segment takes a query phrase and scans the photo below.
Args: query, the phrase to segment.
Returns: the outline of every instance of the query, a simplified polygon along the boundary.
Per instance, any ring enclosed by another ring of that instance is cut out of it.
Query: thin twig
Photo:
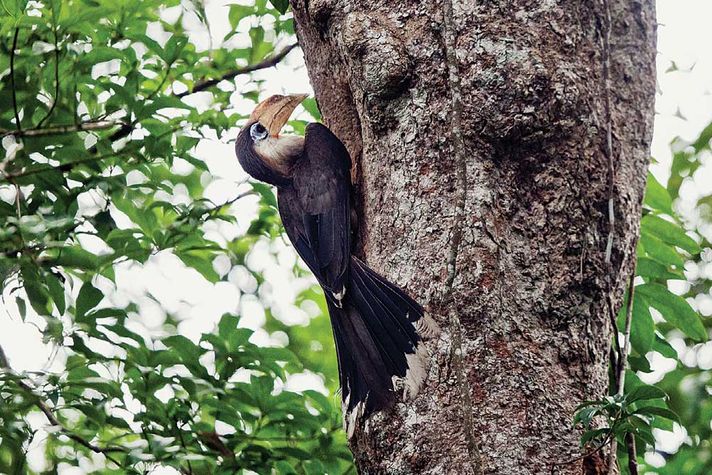
[[[254,190],[250,190],[239,194],[233,198],[221,204],[216,205],[214,209],[209,211],[211,212],[219,210],[225,207],[225,206],[229,206],[233,204],[237,201],[245,197],[253,195],[257,195],[257,194]]]
[[[12,46],[12,49],[10,53],[10,74],[12,93],[12,101],[17,131],[22,131],[21,126],[17,104],[16,92],[15,73],[15,51],[16,51],[19,33],[19,27],[16,27],[15,29]]]
[[[623,344],[617,368],[615,368],[617,375],[614,382],[617,384],[616,393],[619,397],[624,395],[625,381],[625,375],[630,344],[630,339],[632,322],[633,304],[635,289],[634,281],[635,281],[637,262],[634,260],[632,274],[629,279],[628,292],[628,299],[626,309],[626,314],[623,338]],[[626,447],[628,454],[628,465],[632,475],[637,475],[637,456],[634,437],[632,433],[628,432],[625,436],[626,443]],[[611,444],[611,450],[617,449],[617,441]],[[609,474],[611,469],[610,458],[609,459]],[[615,458],[615,455],[610,456]]]
[[[188,450],[183,436],[182,431],[178,425],[177,418],[174,418],[174,425],[178,433],[180,443],[182,447],[186,453],[186,455],[190,455]],[[187,460],[187,464],[188,468],[186,472],[183,472],[189,475],[193,475],[193,469],[190,460]]]
[[[625,437],[628,455],[628,466],[630,475],[638,475],[637,452],[634,435],[629,432]]]
[[[618,368],[622,359],[622,353],[619,335],[619,331],[616,320],[616,313],[613,304],[612,297],[609,292],[608,296],[606,298],[606,310],[609,318],[609,322],[612,328],[613,338],[613,354],[615,357],[615,362],[613,374],[614,382],[613,386],[617,391],[618,385]]]
[[[55,62],[54,66],[55,84],[55,94],[50,108],[42,119],[37,124],[36,128],[40,128],[45,121],[51,116],[59,100],[60,89],[59,74],[59,70],[60,52],[58,46],[58,38],[56,13],[53,2],[50,2],[50,6],[52,14],[52,21],[54,37],[54,42]]]
[[[216,85],[223,80],[229,80],[234,78],[239,75],[247,74],[258,70],[265,69],[275,66],[290,52],[299,45],[295,43],[287,46],[273,55],[255,64],[236,69],[227,73],[216,79],[205,80],[197,83],[192,89],[175,95],[179,98],[205,90]]]
[[[158,85],[143,101],[149,101],[153,99],[161,90],[163,86],[166,82],[171,72],[171,68],[173,63],[166,64],[166,72]]]
[[[618,396],[622,396],[624,392],[625,380],[625,372],[627,364],[627,358],[630,347],[630,340],[632,320],[633,298],[634,300],[635,288],[634,283],[636,272],[636,263],[634,261],[632,273],[629,280],[628,291],[628,299],[626,309],[626,315],[623,336],[623,344],[621,354],[621,358],[618,362],[616,384],[617,382],[616,393]]]
[[[21,380],[15,381],[19,387],[35,400],[35,405],[45,416],[51,425],[59,427],[62,434],[82,446],[96,453],[101,453],[109,460],[120,467],[121,463],[109,454],[113,452],[127,452],[123,447],[107,447],[105,448],[94,445],[80,436],[72,432],[61,424],[54,414],[52,410],[34,391],[30,386]],[[0,347],[0,369],[10,374],[15,374],[12,370],[2,347]]]

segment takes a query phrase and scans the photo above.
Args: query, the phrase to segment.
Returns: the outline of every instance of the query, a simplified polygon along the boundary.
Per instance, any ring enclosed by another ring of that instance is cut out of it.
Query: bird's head
[[[277,185],[284,184],[290,175],[292,166],[303,150],[303,138],[292,135],[280,135],[281,130],[288,120],[294,110],[307,96],[306,94],[296,94],[292,95],[274,95],[260,102],[255,108],[237,138],[235,148],[238,160],[247,173],[258,180]]]

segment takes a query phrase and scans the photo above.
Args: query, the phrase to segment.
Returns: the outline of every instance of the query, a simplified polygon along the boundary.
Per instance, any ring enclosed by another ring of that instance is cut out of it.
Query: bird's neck
[[[286,176],[290,176],[292,167],[297,159],[302,153],[304,146],[304,138],[299,136],[291,135],[282,135],[277,137],[269,137],[256,143],[255,150],[262,160],[271,168]]]

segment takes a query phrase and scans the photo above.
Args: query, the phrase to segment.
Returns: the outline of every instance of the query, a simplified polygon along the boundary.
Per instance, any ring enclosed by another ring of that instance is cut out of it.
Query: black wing
[[[326,126],[312,122],[306,129],[303,155],[294,166],[291,185],[280,189],[279,194],[280,213],[289,236],[299,253],[325,289],[331,292],[331,297],[343,291],[350,258],[351,247],[350,238],[350,174],[351,160],[343,144]]]

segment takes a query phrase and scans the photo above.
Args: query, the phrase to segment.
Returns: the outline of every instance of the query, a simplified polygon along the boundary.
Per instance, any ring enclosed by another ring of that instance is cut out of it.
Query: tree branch
[[[616,384],[617,382],[616,393],[617,395],[622,396],[624,392],[625,378],[625,371],[627,363],[627,358],[630,347],[630,340],[632,320],[632,312],[635,289],[634,283],[636,271],[636,263],[634,263],[633,270],[629,280],[628,293],[628,299],[626,309],[626,314],[621,354],[618,362]]]
[[[121,125],[127,125],[123,122],[119,121],[113,121],[101,120],[99,121],[88,121],[73,125],[62,125],[43,128],[36,128],[17,131],[13,131],[5,129],[0,129],[0,137],[11,135],[23,137],[36,137],[61,134],[71,132],[88,131],[108,129]]]
[[[20,380],[15,381],[19,387],[35,400],[35,405],[45,416],[51,425],[59,427],[62,434],[82,446],[96,453],[101,453],[109,460],[120,467],[121,463],[109,454],[113,452],[127,452],[123,447],[111,447],[103,448],[95,445],[64,427],[56,417],[49,406],[40,398],[29,385]],[[15,374],[12,370],[2,347],[0,347],[0,369],[11,374]]]
[[[627,433],[625,437],[626,444],[628,453],[628,466],[630,475],[638,475],[637,452],[634,435],[631,433]]]
[[[175,428],[178,434],[181,446],[187,455],[191,455],[187,447],[183,436],[182,431],[178,425],[178,421],[176,417],[173,418]],[[187,475],[193,475],[193,469],[190,461],[188,458],[187,463],[187,470],[181,468],[181,471]]]
[[[623,337],[623,344],[618,365],[616,369],[617,373],[616,382],[617,386],[616,390],[616,394],[621,397],[624,393],[625,381],[625,374],[630,344],[630,338],[631,332],[633,303],[635,292],[634,282],[636,273],[637,262],[634,261],[632,273],[629,280],[628,293],[628,299],[626,309],[626,316]],[[625,434],[626,447],[628,454],[628,464],[631,475],[638,475],[637,464],[637,456],[634,435],[629,432]]]
[[[258,70],[265,69],[275,66],[285,58],[289,52],[299,46],[296,42],[284,48],[278,52],[253,65],[249,65],[229,72],[216,79],[211,79],[202,81],[195,84],[193,88],[180,94],[174,94],[179,98],[205,90],[216,85],[223,80],[229,80],[234,78],[239,75],[247,74]]]

